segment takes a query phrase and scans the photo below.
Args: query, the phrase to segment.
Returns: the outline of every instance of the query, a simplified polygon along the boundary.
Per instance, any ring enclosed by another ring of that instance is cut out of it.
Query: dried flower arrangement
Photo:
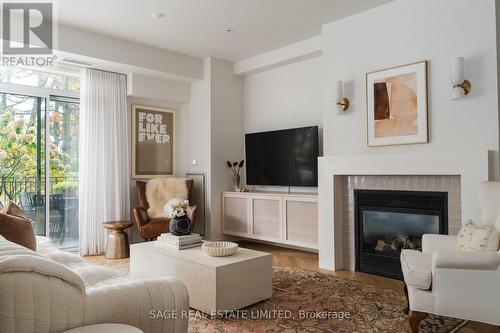
[[[232,163],[229,161],[226,162],[228,167],[229,168],[230,168],[235,176],[239,176],[240,170],[243,166],[244,164],[244,160],[239,161],[241,162],[234,162]]]
[[[233,174],[233,186],[234,190],[238,192],[242,191],[242,189],[240,186],[240,171],[244,164],[244,160],[239,161],[241,162],[233,162],[227,161],[226,163],[228,168],[230,168]]]

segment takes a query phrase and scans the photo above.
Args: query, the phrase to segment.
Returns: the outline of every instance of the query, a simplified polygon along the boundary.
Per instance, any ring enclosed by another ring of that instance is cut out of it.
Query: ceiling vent
[[[77,66],[82,67],[91,67],[95,64],[87,62],[73,59],[67,58],[63,58],[58,62],[65,64]]]

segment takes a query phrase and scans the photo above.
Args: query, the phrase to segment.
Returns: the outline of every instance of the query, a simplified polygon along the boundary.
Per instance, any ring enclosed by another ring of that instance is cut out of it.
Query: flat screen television
[[[250,133],[245,135],[246,158],[246,172],[247,184],[254,185],[295,186],[303,186],[316,187],[318,182],[317,160],[319,155],[318,126],[307,127],[290,129],[256,133]]]

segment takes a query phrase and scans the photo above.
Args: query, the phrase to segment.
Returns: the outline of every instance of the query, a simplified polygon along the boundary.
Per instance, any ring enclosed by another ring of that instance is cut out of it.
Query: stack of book
[[[158,244],[167,246],[181,250],[201,246],[202,244],[202,237],[198,234],[192,233],[188,235],[178,236],[173,235],[170,233],[165,233],[160,235],[157,239]]]

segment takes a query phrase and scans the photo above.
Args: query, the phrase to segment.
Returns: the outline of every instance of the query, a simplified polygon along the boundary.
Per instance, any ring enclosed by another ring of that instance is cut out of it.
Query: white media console
[[[229,235],[312,249],[318,249],[318,197],[316,193],[293,193],[271,192],[222,192],[223,233]]]

